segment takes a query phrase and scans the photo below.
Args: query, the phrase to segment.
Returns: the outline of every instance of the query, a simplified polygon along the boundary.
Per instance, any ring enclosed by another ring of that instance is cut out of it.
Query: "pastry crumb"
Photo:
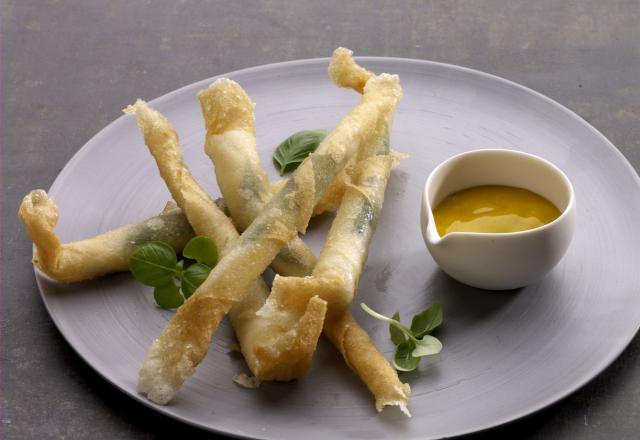
[[[235,375],[232,380],[237,384],[245,388],[250,389],[255,389],[260,386],[261,382],[257,377],[253,376],[249,376],[245,373],[241,373]]]

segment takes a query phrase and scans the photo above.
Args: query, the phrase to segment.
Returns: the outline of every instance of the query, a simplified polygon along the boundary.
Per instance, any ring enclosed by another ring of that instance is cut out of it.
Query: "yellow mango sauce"
[[[437,231],[441,237],[452,232],[506,233],[522,231],[536,228],[551,222],[562,214],[555,205],[545,198],[528,190],[514,187],[493,185],[486,185],[469,188],[449,195],[433,211]]]

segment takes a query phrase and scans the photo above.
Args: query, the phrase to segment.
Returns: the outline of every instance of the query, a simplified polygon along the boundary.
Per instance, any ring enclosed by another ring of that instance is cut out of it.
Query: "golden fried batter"
[[[183,162],[176,132],[165,117],[150,108],[141,100],[125,111],[135,114],[148,147],[155,159],[161,174],[174,198],[182,208],[197,234],[207,236],[218,244],[222,258],[232,249],[238,235],[232,223],[195,181]],[[317,298],[311,298],[301,317],[289,322],[286,328],[269,326],[270,334],[268,349],[264,350],[263,358],[283,366],[282,371],[295,377],[305,374],[321,331],[326,311],[326,302]],[[260,344],[269,335],[252,331],[257,326],[263,329],[268,326],[260,325],[263,319],[255,319],[255,311],[264,303],[268,290],[263,280],[258,276],[246,289],[231,309],[231,316],[234,327],[245,329],[238,336],[246,360],[251,370],[262,370],[259,358],[254,354],[263,348]],[[180,363],[179,358],[169,358],[165,365],[152,358],[148,358],[139,376],[139,390],[158,403],[166,403],[178,389],[181,382],[176,379],[177,374],[187,372],[188,364]],[[198,333],[200,327],[207,327],[206,314],[194,312],[195,321],[189,324],[189,340],[196,341],[200,356],[205,356],[208,346]],[[220,313],[220,306],[216,304],[215,312]],[[165,380],[158,387],[158,378]],[[273,379],[282,378],[276,375]]]
[[[253,121],[253,103],[238,84],[230,80],[218,81],[199,94],[207,129],[206,151],[215,165],[219,185],[225,198],[238,201],[232,216],[239,224],[248,222],[257,216],[263,205],[271,196],[265,172],[258,159]],[[400,381],[395,371],[350,314],[346,311],[325,322],[325,332],[340,351],[348,364],[365,382],[376,398],[376,405],[379,410],[386,405],[398,405],[405,411],[410,388]],[[331,64],[342,63],[345,67],[333,70],[333,78],[340,86],[349,87],[343,83],[354,75],[349,66],[362,70],[352,59],[350,51],[340,48],[335,51]],[[322,200],[332,200],[333,211],[339,204],[346,187],[346,178],[336,179]],[[246,121],[242,125],[242,130],[235,130],[236,125],[227,124],[219,120],[220,114],[242,114]],[[281,275],[292,276],[297,274],[287,272],[287,268],[294,266],[295,260],[277,272]],[[381,152],[387,151],[389,143],[382,142]],[[277,321],[287,314],[271,315]],[[325,278],[330,289],[336,284]],[[298,265],[303,269],[309,265],[303,262]],[[311,271],[307,269],[302,275],[310,275]],[[235,106],[243,106],[243,110],[236,110]],[[356,167],[351,166],[350,175]],[[224,172],[233,169],[234,173]],[[355,293],[355,284],[351,289]],[[325,267],[329,265],[326,259]],[[290,293],[295,296],[296,291]]]
[[[19,217],[27,227],[28,233],[36,248],[33,261],[40,270],[55,280],[67,283],[89,280],[109,273],[128,270],[129,258],[140,244],[154,239],[166,242],[179,252],[193,236],[193,231],[181,211],[174,205],[170,206],[161,214],[134,225],[128,225],[85,240],[62,244],[54,231],[58,218],[58,208],[54,200],[50,198],[44,190],[33,190],[24,198],[19,209]]]
[[[145,392],[156,401],[167,401],[176,393],[186,376],[191,374],[206,354],[212,336],[220,321],[232,306],[243,299],[247,290],[283,247],[299,232],[304,232],[315,205],[344,166],[375,138],[378,121],[391,113],[402,93],[397,76],[383,74],[368,81],[365,87],[363,96],[357,105],[323,141],[315,152],[302,163],[283,187],[271,200],[220,261],[197,291],[181,306],[151,347],[140,372]],[[164,136],[157,140],[162,143],[171,141]]]

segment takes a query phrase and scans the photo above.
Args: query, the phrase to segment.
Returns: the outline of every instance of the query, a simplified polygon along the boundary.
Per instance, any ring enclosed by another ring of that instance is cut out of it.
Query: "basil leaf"
[[[176,308],[183,304],[184,300],[183,296],[179,293],[179,288],[172,279],[167,285],[154,288],[154,298],[157,304],[161,307],[167,309],[171,309]]]
[[[419,339],[432,331],[440,325],[441,325],[443,318],[442,307],[439,303],[434,303],[432,306],[426,309],[414,317],[411,324],[411,330],[414,336]]]
[[[443,347],[441,342],[436,338],[429,335],[425,335],[424,338],[418,340],[415,348],[412,353],[413,356],[418,358],[424,356],[440,353]]]
[[[134,277],[144,284],[150,286],[159,287],[167,285],[174,278],[177,259],[175,252],[172,247],[163,242],[157,241],[152,241],[144,244],[139,247],[130,258],[129,264],[129,268]]]
[[[327,135],[327,131],[323,130],[304,130],[293,134],[281,143],[276,149],[273,155],[273,159],[282,176],[285,172],[294,170],[307,156],[313,152]]]
[[[206,279],[211,271],[211,268],[201,263],[197,263],[188,267],[183,273],[182,282],[181,287],[185,298],[189,298]]]
[[[409,339],[403,342],[397,346],[394,352],[392,362],[395,369],[399,371],[412,371],[416,369],[419,363],[420,359],[419,357],[414,357],[412,354],[416,347],[415,342]]]
[[[203,236],[196,236],[187,243],[183,250],[182,256],[195,260],[212,268],[217,263],[218,257],[217,249],[215,243],[210,238]]]
[[[390,337],[394,344],[396,345],[400,344],[406,340],[405,334],[401,330],[390,323],[389,328]],[[398,311],[392,317],[393,320],[400,322],[400,316]]]

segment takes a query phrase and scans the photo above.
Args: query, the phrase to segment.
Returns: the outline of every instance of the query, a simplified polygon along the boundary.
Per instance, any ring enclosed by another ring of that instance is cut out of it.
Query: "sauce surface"
[[[486,185],[466,189],[447,196],[434,210],[434,217],[438,233],[442,237],[448,233],[457,232],[504,233],[522,231],[539,227],[555,220],[561,213],[555,205],[545,198],[535,193],[525,189],[506,186]]]

